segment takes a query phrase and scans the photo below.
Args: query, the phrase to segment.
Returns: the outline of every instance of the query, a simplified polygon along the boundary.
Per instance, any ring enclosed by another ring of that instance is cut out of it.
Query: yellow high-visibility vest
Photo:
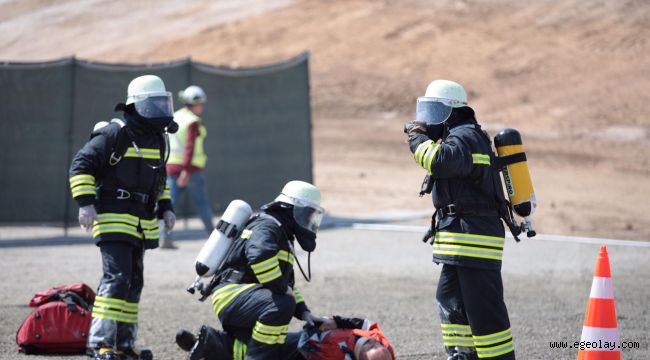
[[[183,157],[189,126],[195,122],[199,122],[199,134],[195,141],[193,156],[191,160],[191,165],[201,168],[205,167],[207,160],[207,156],[204,151],[204,141],[208,132],[201,122],[201,119],[186,107],[185,107],[175,112],[174,116],[174,120],[179,126],[178,131],[174,134],[170,134],[170,155],[167,163],[181,165],[183,164]]]

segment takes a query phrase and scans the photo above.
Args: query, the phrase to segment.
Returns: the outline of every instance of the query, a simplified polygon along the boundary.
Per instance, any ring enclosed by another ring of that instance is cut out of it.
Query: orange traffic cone
[[[586,311],[577,359],[580,360],[621,360],[619,332],[617,326],[617,320],[609,260],[606,246],[602,245],[600,250],[595,269],[590,296]]]

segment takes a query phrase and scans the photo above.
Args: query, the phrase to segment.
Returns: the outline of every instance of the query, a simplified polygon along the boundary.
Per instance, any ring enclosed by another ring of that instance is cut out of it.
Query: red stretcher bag
[[[20,327],[16,335],[16,341],[19,351],[26,354],[85,354],[91,318],[91,307],[95,297],[93,290],[83,283],[70,285],[54,288],[35,294],[30,301],[29,306],[38,308],[28,316]]]

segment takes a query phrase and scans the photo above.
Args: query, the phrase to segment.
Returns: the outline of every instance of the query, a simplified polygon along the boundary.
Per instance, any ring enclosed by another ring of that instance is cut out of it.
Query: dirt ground
[[[650,240],[650,76],[650,3],[643,0],[458,0],[427,1],[423,0],[286,0],[158,1],[0,0],[0,60],[25,61],[51,59],[70,55],[107,62],[158,62],[190,56],[198,61],[240,67],[278,62],[309,49],[312,93],[315,179],[323,191],[325,207],[335,215],[373,214],[395,209],[430,210],[430,199],[416,197],[424,171],[416,166],[405,145],[402,124],[413,116],[415,100],[434,78],[452,79],[464,84],[480,122],[492,135],[506,126],[521,130],[539,203],[534,219],[539,233]],[[302,286],[315,312],[365,316],[379,320],[394,344],[400,359],[441,359],[438,325],[433,307],[435,283],[439,269],[430,265],[430,252],[413,234],[334,230],[323,232],[313,264],[315,280]],[[549,350],[549,341],[578,341],[598,247],[591,245],[530,241],[506,247],[503,275],[517,352],[519,359],[575,359],[576,350]],[[15,353],[13,334],[30,309],[24,305],[34,292],[59,284],[83,280],[95,288],[99,275],[99,253],[93,245],[0,249],[0,359],[25,359]],[[154,348],[160,360],[184,357],[171,340],[176,327],[196,328],[204,321],[217,326],[207,307],[183,292],[192,278],[192,262],[202,242],[186,241],[177,252],[154,251],[146,256],[146,287],[143,295],[141,343]],[[614,246],[610,250],[622,341],[640,341],[641,349],[623,352],[624,359],[647,359],[650,352],[648,297],[648,250]],[[359,302],[367,282],[373,283],[373,297]]]
[[[398,359],[426,359],[443,360],[439,322],[435,310],[435,288],[440,269],[431,263],[429,246],[420,242],[417,233],[368,231],[341,229],[322,231],[319,236],[317,249],[312,258],[313,281],[306,284],[298,274],[297,284],[313,312],[319,314],[336,314],[365,317],[378,321],[395,348]],[[527,240],[517,244],[509,239],[505,248],[503,273],[506,303],[508,307],[517,357],[525,360],[575,359],[577,349],[550,349],[550,341],[579,342],[585,310],[599,246],[595,245]],[[21,322],[32,310],[26,305],[30,297],[37,291],[57,285],[82,281],[95,288],[100,278],[100,253],[90,240],[86,245],[3,248],[0,253],[0,359],[13,360],[40,359],[44,360],[65,359],[70,357],[44,357],[19,355],[16,350],[15,333]],[[173,342],[176,328],[183,327],[196,331],[202,323],[220,327],[208,304],[199,302],[184,290],[194,278],[193,262],[204,241],[181,241],[177,251],[153,250],[145,255],[145,286],[140,305],[139,320],[141,324],[139,343],[154,349],[157,359],[167,360],[187,357]],[[623,359],[632,360],[647,359],[650,352],[650,313],[647,305],[650,265],[647,260],[650,249],[619,246],[608,246],[621,340],[639,342],[639,348],[622,350]],[[306,254],[297,254],[304,268],[306,264]],[[291,330],[300,330],[301,322],[293,321]]]
[[[416,196],[423,173],[410,158],[401,131],[403,122],[412,117],[415,99],[432,79],[449,78],[464,84],[479,120],[493,135],[503,127],[513,127],[522,131],[539,204],[534,218],[539,232],[645,240],[650,240],[650,126],[648,94],[650,87],[650,39],[650,3],[637,0],[537,0],[524,3],[512,0],[419,1],[415,0],[279,1],[196,1],[190,6],[171,1],[95,2],[31,0],[0,2],[0,60],[39,60],[71,55],[104,61],[155,62],[191,56],[198,61],[235,66],[252,66],[280,61],[309,49],[314,129],[315,180],[324,191],[324,205],[334,214],[368,214],[393,209],[429,209],[430,202]]]

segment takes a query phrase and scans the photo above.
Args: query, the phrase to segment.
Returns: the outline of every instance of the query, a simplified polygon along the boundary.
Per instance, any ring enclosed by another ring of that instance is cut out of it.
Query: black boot
[[[176,342],[179,347],[183,350],[187,352],[191,351],[196,341],[196,337],[192,333],[185,329],[181,329],[177,330],[176,337]]]
[[[197,340],[194,345],[190,351],[189,360],[209,360],[216,359],[218,355],[218,339],[215,330],[205,325],[203,325],[200,330],[198,336]]]
[[[117,352],[113,351],[113,349],[103,348],[99,348],[101,349],[95,349],[93,352],[93,356],[95,360],[120,360],[119,356]]]
[[[153,352],[149,349],[143,348],[145,349],[135,349],[131,348],[133,349],[121,350],[119,360],[153,360]]]

